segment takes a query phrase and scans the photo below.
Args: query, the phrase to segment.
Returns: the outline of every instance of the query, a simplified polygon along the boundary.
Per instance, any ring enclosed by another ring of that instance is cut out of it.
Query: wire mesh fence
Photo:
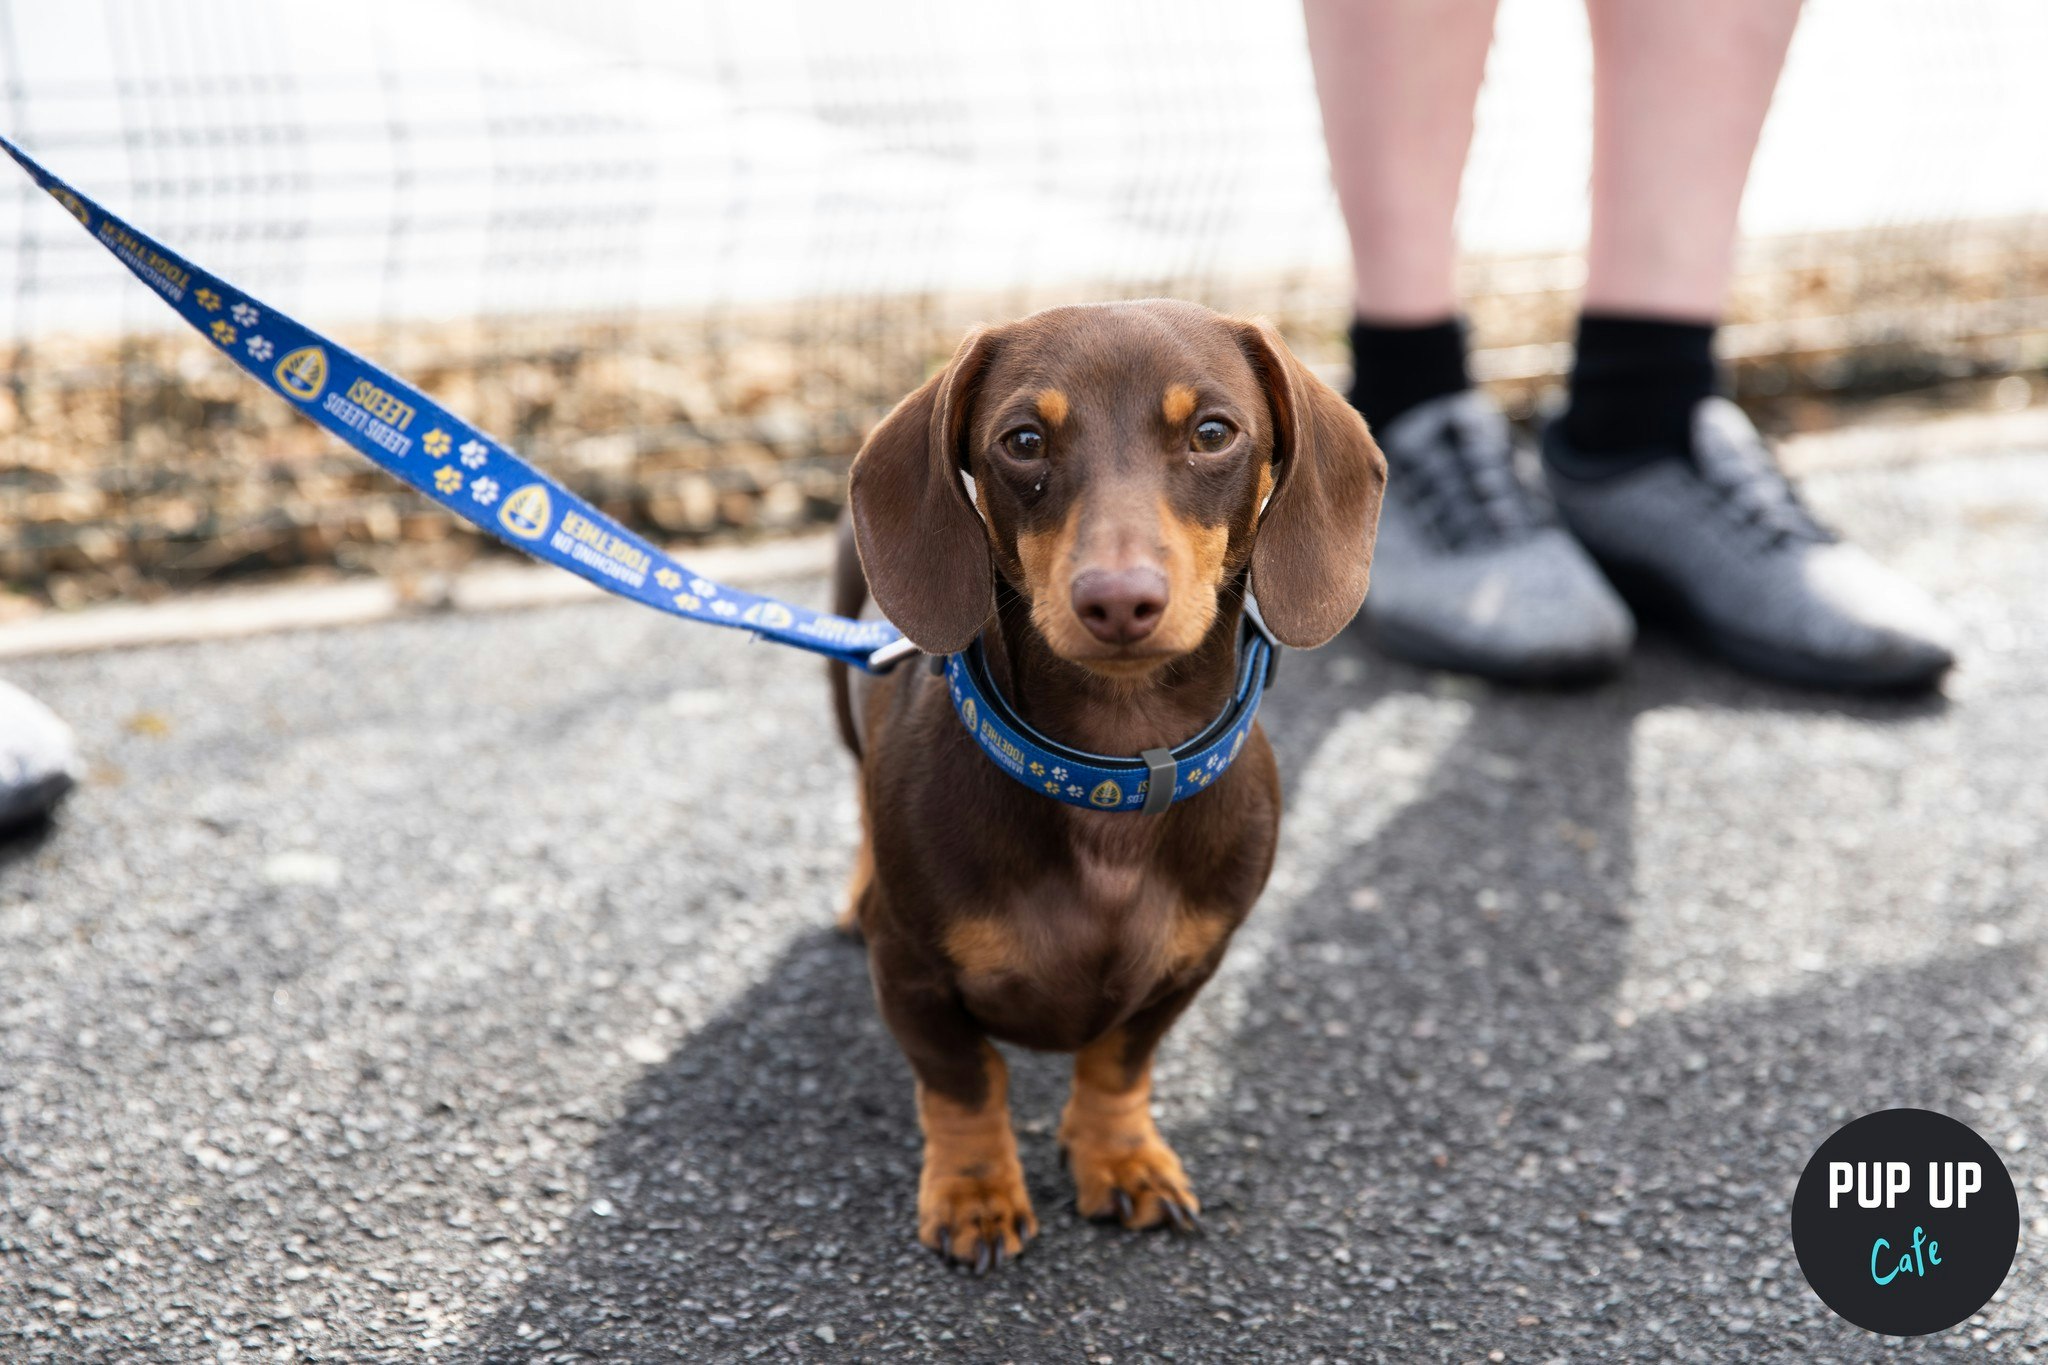
[[[1276,318],[1310,357],[1337,366],[1347,284],[1297,12],[1216,0],[1008,3],[626,0],[572,7],[531,0],[371,0],[334,17],[246,0],[0,0],[0,123],[53,167],[194,259],[411,377],[635,524],[671,540],[788,526],[831,516],[860,433],[949,349],[961,326],[1056,301],[1169,293]],[[1778,396],[2038,369],[2048,355],[2048,165],[2032,146],[2048,106],[2031,64],[2048,46],[2048,12],[2028,1],[1814,0],[1795,49],[1744,214],[1749,239],[1728,342],[1747,393]],[[480,543],[245,384],[23,180],[0,186],[0,579],[63,603],[151,591],[267,565],[459,562]],[[1589,104],[1584,17],[1568,0],[1505,0],[1461,216],[1480,372],[1524,408],[1561,372],[1584,223]]]

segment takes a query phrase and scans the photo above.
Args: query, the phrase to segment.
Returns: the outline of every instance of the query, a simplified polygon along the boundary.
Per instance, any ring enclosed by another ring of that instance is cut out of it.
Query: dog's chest
[[[1012,891],[985,912],[965,914],[946,933],[946,948],[958,971],[958,984],[967,1006],[992,1033],[1033,1047],[1076,1049],[1122,1021],[1208,957],[1224,929],[1221,921],[1191,908],[1183,894],[1140,863],[1082,857],[1069,866]]]

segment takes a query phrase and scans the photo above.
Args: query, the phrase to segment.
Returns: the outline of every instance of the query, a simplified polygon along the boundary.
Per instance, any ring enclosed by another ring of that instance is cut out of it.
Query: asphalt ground
[[[948,1270],[913,1243],[917,1140],[908,1071],[876,1020],[860,951],[828,930],[856,832],[849,763],[834,740],[817,662],[614,603],[407,618],[354,627],[12,662],[7,671],[77,725],[94,770],[57,825],[0,848],[0,1360],[25,1361],[1091,1360],[1467,1361],[2037,1359],[2048,1339],[2041,960],[2048,905],[2048,457],[2017,452],[1816,476],[1811,501],[1942,598],[1962,622],[1967,659],[1942,700],[1851,701],[1750,682],[1653,636],[1620,682],[1579,693],[1505,691],[1384,662],[1354,638],[1287,661],[1266,713],[1290,790],[1281,867],[1220,978],[1165,1047],[1158,1110],[1207,1203],[1206,1238],[1125,1234],[1077,1218],[1052,1146],[1064,1059],[1018,1058],[1013,1105],[1044,1235],[1020,1262],[982,1280]],[[1901,1343],[1837,1321],[1804,1286],[1789,1244],[1787,1202],[1806,1156],[1840,1122],[1894,1104],[1937,1108],[1974,1124],[2003,1154],[2022,1193],[2022,1251],[1998,1299],[1955,1331]]]

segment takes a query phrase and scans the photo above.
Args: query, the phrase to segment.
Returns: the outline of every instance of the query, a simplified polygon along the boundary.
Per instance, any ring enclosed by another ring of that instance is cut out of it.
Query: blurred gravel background
[[[1943,701],[1846,703],[1745,682],[1654,637],[1621,683],[1581,694],[1501,692],[1384,663],[1352,640],[1287,660],[1268,714],[1292,794],[1283,864],[1224,974],[1167,1046],[1159,1107],[1209,1206],[1206,1240],[1120,1234],[1076,1219],[1052,1147],[1062,1061],[1022,1059],[1014,1102],[1045,1235],[1020,1264],[984,1281],[947,1272],[911,1239],[917,1144],[908,1073],[874,1017],[860,954],[826,929],[855,834],[848,764],[832,737],[817,663],[616,605],[406,619],[369,627],[21,662],[8,671],[78,725],[94,774],[55,828],[0,847],[0,1357],[12,1362],[743,1360],[1825,1361],[2045,1354],[2042,947],[2048,911],[2048,460],[2023,451],[1816,476],[1815,504],[1938,593],[1965,623],[1968,662]],[[1885,1343],[1833,1319],[1803,1285],[1789,1247],[1786,1204],[1805,1157],[1841,1121],[1899,1103],[1957,1114],[2002,1149],[2022,1192],[2023,1248],[1999,1300],[1951,1334]]]

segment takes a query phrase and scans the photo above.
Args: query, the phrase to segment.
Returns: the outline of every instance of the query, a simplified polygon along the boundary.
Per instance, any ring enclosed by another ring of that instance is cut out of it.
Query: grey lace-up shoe
[[[1468,390],[1419,405],[1375,433],[1391,465],[1362,620],[1376,643],[1398,657],[1429,666],[1524,682],[1568,681],[1605,676],[1619,668],[1634,640],[1634,620],[1582,549],[1557,525],[1516,473],[1511,429],[1502,413],[1483,394]]]
[[[69,728],[38,701],[10,685],[0,681],[0,830],[48,813],[77,780],[80,767]]]
[[[1946,624],[1933,604],[1914,587],[1823,526],[1806,510],[1743,412],[1727,399],[1711,397],[1695,409],[1693,457],[1672,454],[1605,477],[1563,439],[1562,423],[1551,422],[1542,439],[1546,472],[1561,518],[1638,610],[1670,616],[1734,665],[1783,681],[1846,690],[1919,690],[1933,686],[1952,663]]]

